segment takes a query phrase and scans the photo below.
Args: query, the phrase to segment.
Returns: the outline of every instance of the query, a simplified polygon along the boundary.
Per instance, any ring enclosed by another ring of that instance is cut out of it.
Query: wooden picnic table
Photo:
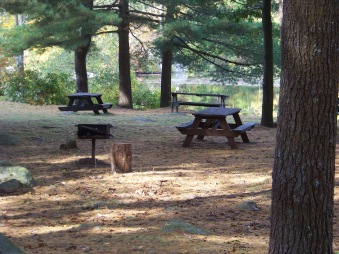
[[[241,136],[243,142],[248,143],[250,142],[246,132],[250,130],[255,126],[255,122],[242,123],[239,113],[242,110],[238,108],[223,108],[221,107],[217,108],[211,107],[194,113],[193,114],[195,118],[194,121],[177,126],[177,128],[182,134],[187,135],[182,146],[186,147],[190,146],[194,136],[196,135],[198,139],[202,139],[206,136],[218,136],[225,137],[228,141],[228,143],[233,150],[239,148],[235,141],[235,137]],[[235,123],[227,123],[227,116],[232,116]]]
[[[176,112],[178,112],[178,109],[180,105],[196,106],[215,107],[225,107],[226,105],[226,100],[229,96],[223,94],[219,94],[199,93],[195,93],[177,92],[170,92],[171,96],[172,96],[171,105],[172,113],[174,109],[175,106],[176,108]],[[186,101],[178,100],[178,95],[189,96],[208,97],[216,97],[220,99],[220,102],[200,102]]]
[[[108,113],[107,109],[108,109],[112,107],[112,103],[103,103],[102,98],[101,99],[102,94],[90,93],[86,93],[80,92],[74,94],[68,95],[69,101],[67,106],[63,107],[59,107],[60,112],[61,111],[71,111],[75,112],[80,111],[88,111],[88,110],[92,111],[96,114],[100,114],[98,110],[102,110],[104,113]],[[96,101],[91,100],[94,98]]]

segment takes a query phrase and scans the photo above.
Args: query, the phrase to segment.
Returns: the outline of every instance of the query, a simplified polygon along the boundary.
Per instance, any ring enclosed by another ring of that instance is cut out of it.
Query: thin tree
[[[338,94],[338,76],[339,8],[337,1],[315,0],[304,1],[300,0],[284,0],[283,5],[283,13],[281,34],[282,48],[282,67],[277,135],[273,173],[272,194],[271,225],[269,249],[269,254],[298,254],[302,253],[313,254],[332,254],[333,230],[333,210],[336,134],[336,102]]]
[[[264,50],[263,77],[263,93],[262,106],[261,125],[267,127],[273,127],[273,101],[274,97],[273,90],[273,78],[274,74],[273,67],[274,69],[273,56],[273,43],[272,28],[271,5],[271,0],[263,0],[262,5],[262,22],[263,28]]]
[[[24,52],[25,51],[21,50],[20,54],[16,55],[15,59],[16,63],[16,70],[21,73],[25,72],[24,71]],[[15,14],[14,17],[15,26],[21,26],[23,25],[25,20],[24,15],[20,14]]]

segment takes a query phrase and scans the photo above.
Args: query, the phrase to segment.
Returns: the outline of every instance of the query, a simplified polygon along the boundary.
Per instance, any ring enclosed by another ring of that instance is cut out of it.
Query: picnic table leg
[[[231,149],[238,149],[238,145],[237,145],[234,137],[232,137],[232,135],[227,136],[227,135],[226,133],[226,137],[228,141],[229,146],[230,144]],[[231,130],[228,125],[225,119],[219,119],[219,125],[227,132],[231,133]]]
[[[187,135],[184,141],[183,146],[184,147],[189,147],[194,137],[194,135]],[[197,129],[201,121],[201,118],[197,117],[196,117],[191,126],[192,129]]]
[[[242,125],[242,122],[238,113],[234,114],[233,113],[233,117],[235,121],[237,127],[238,126]],[[244,133],[241,133],[241,137],[244,143],[250,143],[249,139],[246,132],[242,132]]]
[[[171,110],[172,114],[174,110],[174,104],[176,104],[177,99],[177,95],[175,94],[171,94],[172,98],[171,103]],[[178,113],[178,108],[177,111]]]
[[[175,103],[176,111],[177,112],[178,112],[178,108],[179,106],[177,105],[180,105],[176,102],[178,101],[177,98],[177,94],[174,94],[173,96],[173,100],[171,101],[174,101],[174,104],[172,104],[172,113],[173,111],[173,107]]]
[[[69,101],[67,107],[69,107],[70,108],[74,106],[75,103],[76,105],[76,102],[74,98],[69,98]],[[73,109],[73,112],[77,112],[77,110],[75,109]]]
[[[91,106],[92,108],[96,107],[95,106],[91,98],[89,97],[87,98],[85,99],[87,100],[85,100],[87,104]],[[93,111],[96,115],[100,115],[100,112],[97,110],[92,109],[94,110]]]
[[[99,105],[100,104],[104,104],[104,103],[101,98],[102,95],[99,95],[95,97]],[[105,108],[104,108],[101,110],[105,113],[108,113],[108,110]],[[100,114],[99,111],[98,112],[97,110],[98,114]]]
[[[73,98],[69,98],[69,101],[67,107],[72,107],[74,103],[75,100]]]
[[[202,129],[207,129],[211,127],[211,123],[212,123],[211,119],[207,119],[206,121],[201,124]],[[198,139],[202,140],[204,139],[204,135],[198,135],[197,138]]]

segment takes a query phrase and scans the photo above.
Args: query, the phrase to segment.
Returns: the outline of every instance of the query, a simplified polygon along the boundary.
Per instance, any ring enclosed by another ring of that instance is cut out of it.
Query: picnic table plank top
[[[94,93],[82,92],[78,92],[80,93],[76,93],[68,95],[68,97],[98,97],[103,95],[101,94]]]
[[[214,107],[210,107],[194,113],[191,113],[195,116],[206,116],[223,117],[227,117],[225,116],[236,114],[240,112],[242,110],[239,108],[232,108]]]
[[[173,95],[181,94],[184,95],[190,95],[203,96],[207,96],[222,97],[228,98],[229,97],[228,95],[220,94],[199,93],[194,93],[178,92],[169,92]]]

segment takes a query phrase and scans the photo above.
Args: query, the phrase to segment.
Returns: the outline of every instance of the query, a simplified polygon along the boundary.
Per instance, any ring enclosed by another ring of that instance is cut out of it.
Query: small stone
[[[248,210],[257,211],[261,209],[259,208],[258,208],[257,204],[253,201],[248,201],[244,202],[238,205],[238,208],[241,210]]]

